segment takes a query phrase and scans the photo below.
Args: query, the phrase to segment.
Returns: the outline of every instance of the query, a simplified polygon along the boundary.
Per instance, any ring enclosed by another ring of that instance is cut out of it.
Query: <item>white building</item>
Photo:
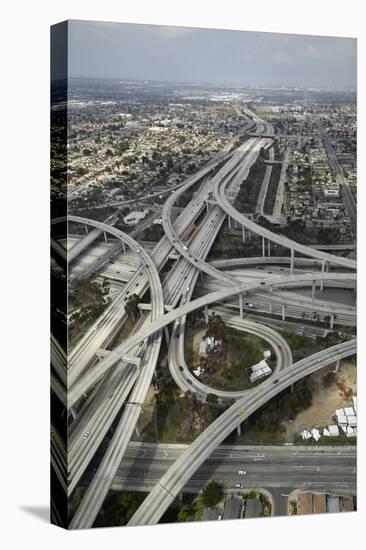
[[[265,360],[265,358],[258,363],[254,365],[251,367],[250,382],[252,383],[265,377],[270,375],[272,372],[271,368],[268,365]]]
[[[131,226],[135,225],[140,221],[145,218],[149,211],[148,209],[145,209],[141,211],[133,211],[131,212],[123,218],[124,224]]]

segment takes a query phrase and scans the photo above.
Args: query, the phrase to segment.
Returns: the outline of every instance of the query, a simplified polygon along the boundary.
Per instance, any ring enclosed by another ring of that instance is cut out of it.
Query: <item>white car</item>
[[[246,471],[242,470],[239,470],[238,473],[240,475],[246,475]]]

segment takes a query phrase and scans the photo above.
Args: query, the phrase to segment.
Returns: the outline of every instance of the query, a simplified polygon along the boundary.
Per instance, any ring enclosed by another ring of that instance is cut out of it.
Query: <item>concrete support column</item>
[[[240,319],[243,319],[243,296],[240,292],[239,297],[239,305],[240,315]]]
[[[84,227],[85,229],[85,233],[88,233],[88,227],[85,223]]]
[[[262,239],[262,256],[265,257],[265,240],[263,236]]]
[[[282,320],[285,321],[285,319],[286,307],[284,303],[282,306]]]
[[[135,434],[139,439],[141,436],[138,426],[137,428],[137,426],[136,424],[135,429]]]
[[[242,433],[241,424],[237,426],[237,436],[240,437],[241,437]]]
[[[164,334],[167,346],[169,346],[170,342],[170,336],[169,332],[168,327],[164,327]]]
[[[294,249],[291,249],[291,258],[290,271],[290,275],[293,275],[294,273],[294,267],[295,253]]]
[[[105,231],[104,232],[104,239],[107,244],[107,235]]]
[[[322,263],[322,274],[324,273],[326,264],[325,260],[323,260]],[[322,279],[320,282],[320,291],[323,291],[324,287],[324,282]]]
[[[272,314],[273,310],[273,304],[271,300],[269,303],[269,313]]]
[[[125,244],[126,243],[122,242],[123,254],[126,254],[126,249]]]
[[[246,235],[245,228],[243,225],[242,230],[242,238],[244,244],[246,240]]]
[[[316,282],[317,281],[314,281],[316,280],[312,281],[312,301],[316,300],[315,299]]]
[[[267,252],[269,258],[271,254],[271,244],[270,240],[268,240],[267,245]]]
[[[228,228],[231,229],[231,219],[229,215],[228,216]]]
[[[206,304],[204,307],[204,312],[205,322],[207,326],[208,324],[208,307]]]
[[[332,372],[338,372],[338,371],[340,367],[340,360],[337,360],[334,371]]]
[[[330,324],[330,328],[333,329],[334,327],[334,314],[331,314]]]

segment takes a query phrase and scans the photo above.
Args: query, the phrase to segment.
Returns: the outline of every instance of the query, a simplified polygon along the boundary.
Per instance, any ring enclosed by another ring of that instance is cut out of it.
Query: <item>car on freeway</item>
[[[282,346],[280,345],[278,345],[278,348],[281,352],[282,350]]]
[[[187,379],[186,380],[191,386],[193,384],[192,381],[193,380]]]
[[[273,382],[273,384],[277,384],[279,381],[279,379],[275,379]]]
[[[138,248],[137,247],[136,251],[138,254],[142,251]]]
[[[262,282],[261,280],[260,285],[265,285],[266,284],[263,280]]]
[[[183,367],[181,366],[179,366],[179,370],[182,371],[183,371]]]
[[[183,248],[184,250],[188,250],[188,247],[187,246],[183,244]]]
[[[239,470],[238,473],[240,475],[246,475],[247,472],[243,470]]]
[[[90,432],[91,431],[88,431],[84,433],[83,438],[85,439],[89,436]]]
[[[235,488],[239,488],[240,490],[241,486],[239,483],[236,483],[235,486]]]
[[[238,416],[243,416],[245,412],[245,409],[240,409],[238,414],[240,415]]]

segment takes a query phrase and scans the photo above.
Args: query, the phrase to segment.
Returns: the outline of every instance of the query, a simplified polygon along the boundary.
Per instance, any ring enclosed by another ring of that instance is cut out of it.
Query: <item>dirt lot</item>
[[[287,431],[286,436],[287,441],[291,441],[292,438],[303,430],[308,428],[325,426],[329,424],[333,424],[332,415],[334,415],[336,408],[352,404],[352,395],[357,395],[356,374],[356,367],[354,363],[345,361],[339,370],[336,378],[336,382],[329,387],[325,389],[322,383],[323,372],[316,377],[319,383],[319,389],[314,393],[312,405],[307,409],[299,414],[292,422],[284,423]]]

